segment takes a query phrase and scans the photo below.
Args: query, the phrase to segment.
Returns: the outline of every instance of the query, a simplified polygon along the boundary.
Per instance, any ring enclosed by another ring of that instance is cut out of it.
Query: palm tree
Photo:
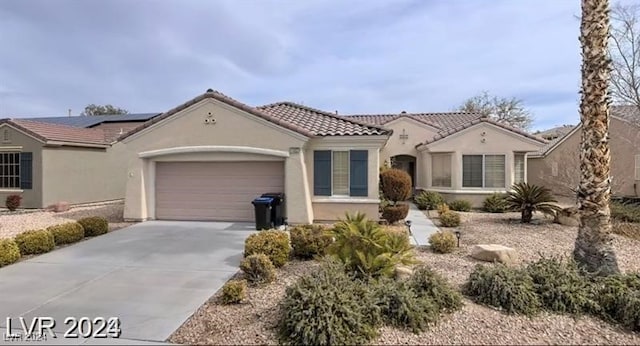
[[[609,117],[609,102],[608,87],[610,72],[610,62],[607,52],[607,44],[609,37],[609,0],[582,0],[582,9],[580,42],[582,49],[582,79],[580,108],[582,127],[580,159],[580,181],[577,193],[580,216],[580,224],[573,255],[576,261],[587,270],[602,275],[609,275],[619,272],[616,256],[612,247],[611,227],[609,203],[610,197],[610,156],[608,139]]]
[[[559,206],[554,203],[558,202],[554,199],[550,189],[530,184],[524,182],[513,185],[511,191],[509,191],[505,199],[506,205],[512,210],[521,212],[521,223],[530,223],[533,217],[533,213],[537,211],[549,215],[553,215],[560,210]]]

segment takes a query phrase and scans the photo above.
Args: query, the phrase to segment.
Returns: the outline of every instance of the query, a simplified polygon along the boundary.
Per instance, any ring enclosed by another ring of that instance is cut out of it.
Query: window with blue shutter
[[[20,154],[20,189],[32,189],[32,152],[24,152]]]
[[[332,171],[331,158],[332,152],[329,150],[324,150],[322,151],[314,151],[314,195],[319,196],[331,196],[331,179]]]
[[[350,150],[350,196],[355,196],[366,197],[368,194],[368,150]]]

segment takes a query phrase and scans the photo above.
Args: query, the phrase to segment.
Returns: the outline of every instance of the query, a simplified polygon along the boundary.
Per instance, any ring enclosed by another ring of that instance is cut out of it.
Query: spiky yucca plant
[[[547,188],[522,182],[512,186],[512,190],[508,194],[506,198],[506,202],[510,209],[512,210],[521,212],[521,223],[530,223],[534,212],[536,211],[552,215],[560,209],[552,195],[550,190]]]
[[[346,214],[346,218],[337,222],[332,231],[335,241],[329,248],[328,253],[343,263],[348,270],[358,275],[375,277],[382,276],[392,276],[396,264],[409,264],[413,263],[412,247],[409,243],[408,234],[393,233],[383,228],[377,223],[366,219],[366,215],[359,212],[355,214]]]

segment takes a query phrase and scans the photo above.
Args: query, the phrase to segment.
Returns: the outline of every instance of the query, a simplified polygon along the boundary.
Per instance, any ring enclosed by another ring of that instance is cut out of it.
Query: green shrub
[[[640,240],[640,224],[638,223],[624,222],[620,222],[616,221],[612,223],[612,232],[614,233],[631,239]]]
[[[88,217],[80,219],[77,222],[83,227],[85,236],[89,237],[101,235],[107,233],[109,228],[108,222],[106,218],[98,216],[94,216],[92,217]]]
[[[282,267],[289,259],[290,253],[291,251],[289,239],[287,232],[274,230],[264,230],[250,235],[245,241],[244,256],[261,253],[267,255],[275,267]]]
[[[68,244],[76,242],[84,238],[84,229],[80,223],[76,222],[69,222],[67,223],[48,227],[47,229],[51,232],[54,237],[54,241],[56,245]]]
[[[380,175],[380,180],[383,196],[394,204],[399,201],[405,201],[410,197],[412,184],[410,175],[403,170],[391,168],[383,171]]]
[[[383,208],[382,213],[382,218],[388,221],[389,224],[393,224],[397,222],[406,218],[408,214],[409,210],[409,204],[397,204],[395,205],[388,205]]]
[[[503,213],[507,211],[509,207],[506,201],[506,196],[498,193],[494,193],[485,199],[483,203],[483,210],[487,212],[494,213]]]
[[[235,304],[239,303],[246,298],[247,294],[247,280],[230,280],[224,285],[222,289],[221,302],[224,304]]]
[[[324,227],[319,225],[299,225],[290,229],[290,237],[292,249],[292,253],[294,257],[305,259],[310,259],[316,256],[325,256],[327,247],[334,241],[330,231]]]
[[[506,198],[507,206],[512,210],[521,212],[521,223],[530,223],[534,212],[538,211],[548,215],[555,215],[561,208],[555,204],[557,201],[553,197],[550,189],[522,182],[512,186],[512,191],[509,192]]]
[[[531,263],[526,267],[526,271],[533,280],[534,287],[544,307],[549,310],[560,313],[580,314],[597,310],[597,303],[592,299],[591,292],[591,285],[588,279],[582,274],[573,260],[564,260],[560,258],[543,258],[535,262]]]
[[[602,277],[595,277],[592,286],[592,293],[600,308],[597,312],[600,317],[611,322],[617,322],[630,329],[635,330],[640,330],[640,273],[633,274],[620,274]]]
[[[507,267],[501,264],[493,266],[478,265],[470,275],[468,280],[463,287],[464,293],[477,303],[500,308],[509,313],[518,313],[530,316],[534,315],[539,312],[541,305],[540,301],[536,293],[532,279],[525,271]]]
[[[450,253],[454,251],[457,246],[457,238],[453,232],[449,231],[439,231],[429,236],[429,243],[433,251],[437,253]]]
[[[243,259],[240,265],[240,268],[244,273],[246,279],[253,284],[261,284],[273,282],[276,276],[276,271],[275,267],[267,255],[261,253],[250,255]]]
[[[347,273],[343,265],[332,261],[328,261],[312,274],[302,277],[286,289],[285,296],[279,305],[278,335],[280,343],[294,345],[347,345],[368,344],[377,334],[376,328],[380,321],[379,309],[375,305],[371,294],[366,291],[367,286]]]
[[[443,214],[450,211],[449,205],[445,203],[442,203],[438,204],[436,208],[437,208],[438,215],[439,217]]]
[[[457,227],[461,224],[461,220],[460,216],[461,215],[456,212],[452,211],[447,211],[449,212],[444,212],[440,217],[440,222],[443,227]]]
[[[420,194],[416,196],[414,200],[418,208],[422,210],[432,210],[436,209],[438,205],[444,203],[444,199],[441,194],[437,192],[429,191],[424,191],[420,193]]]
[[[416,293],[420,297],[429,297],[437,306],[439,311],[449,312],[453,312],[462,308],[463,304],[461,293],[448,284],[446,280],[442,276],[428,268],[427,266],[421,265],[415,269],[413,275],[409,281],[409,285]]]
[[[348,271],[360,275],[376,277],[382,275],[392,277],[396,264],[413,264],[413,253],[407,233],[401,234],[382,228],[378,223],[366,219],[364,214],[357,213],[353,215],[347,214],[346,219],[338,221],[332,230],[335,241],[328,249],[328,253],[345,265]]]
[[[383,321],[388,324],[396,327],[408,329],[415,333],[418,333],[426,330],[429,324],[435,323],[439,318],[440,312],[436,303],[427,295],[419,295],[404,281],[397,281],[387,278],[381,278],[374,284],[374,296],[376,304],[380,309]]]
[[[622,222],[640,223],[640,207],[636,205],[631,204],[627,204],[619,202],[611,202],[610,205],[611,216],[614,220]]]
[[[16,194],[11,194],[13,195],[9,195],[6,197],[5,204],[6,206],[9,211],[15,211],[21,204],[22,198],[21,196]]]
[[[0,267],[2,267],[15,262],[20,259],[21,255],[20,253],[20,249],[16,242],[12,239],[0,239]]]
[[[470,201],[466,200],[455,200],[449,203],[448,204],[450,209],[454,211],[467,212],[471,211],[472,207],[472,205]]]
[[[37,254],[49,252],[55,248],[54,236],[48,230],[32,230],[16,235],[15,240],[20,250],[21,255]]]

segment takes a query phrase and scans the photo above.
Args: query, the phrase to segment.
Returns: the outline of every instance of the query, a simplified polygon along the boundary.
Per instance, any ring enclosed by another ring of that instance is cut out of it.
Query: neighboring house
[[[366,125],[318,110],[290,103],[280,103],[254,108],[211,90],[145,123],[121,138],[113,148],[128,163],[125,202],[125,218],[131,220],[163,219],[182,220],[254,221],[254,210],[250,202],[261,194],[269,192],[284,192],[286,197],[285,215],[291,223],[307,223],[324,220],[335,220],[349,211],[360,211],[377,220],[378,212],[379,151],[393,131],[376,126]]]
[[[73,204],[120,199],[124,194],[124,177],[122,173],[125,168],[122,162],[109,151],[112,141],[108,139],[103,130],[73,127],[64,125],[52,124],[21,119],[2,119],[0,123],[0,204],[4,204],[6,196],[17,193],[23,197],[22,206],[28,208],[42,208],[59,201],[66,201]]]
[[[640,112],[637,108],[630,106],[612,106],[610,112],[610,121],[609,136],[611,159],[612,194],[616,196],[638,196],[640,192],[640,143]],[[547,186],[568,202],[575,201],[575,193],[580,177],[580,145],[582,124],[578,124],[573,130],[542,148],[538,153],[530,155],[528,171],[529,182],[534,184]]]
[[[479,207],[487,196],[495,192],[505,192],[515,183],[527,180],[527,155],[538,151],[546,144],[545,140],[509,126],[472,113],[402,113],[398,114],[360,115],[346,117],[394,130],[393,135],[381,150],[381,161],[391,163],[396,167],[406,170],[411,176],[416,189],[436,191],[442,194],[447,200],[464,199],[471,201],[474,206]]]
[[[539,137],[542,137],[543,139],[551,141],[564,136],[569,132],[576,126],[572,125],[561,125],[563,126],[558,126],[547,130],[534,132],[533,134]]]

